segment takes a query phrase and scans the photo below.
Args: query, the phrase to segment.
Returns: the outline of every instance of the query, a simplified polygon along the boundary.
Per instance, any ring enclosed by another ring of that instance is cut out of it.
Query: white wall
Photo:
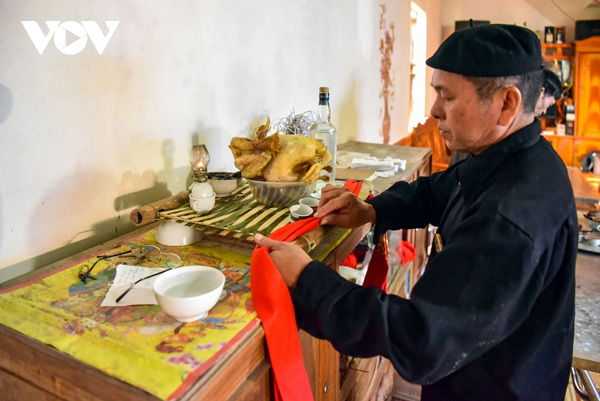
[[[441,4],[441,20],[444,39],[454,31],[454,24],[456,20],[488,20],[492,23],[515,24],[522,26],[526,25],[529,29],[543,33],[545,26],[554,26],[555,24],[544,16],[536,9],[525,0],[503,0],[499,1],[493,0],[444,0]]]
[[[0,268],[0,281],[16,276],[133,229],[128,216],[132,208],[185,190],[189,177],[188,151],[194,143],[206,143],[211,154],[210,171],[233,169],[232,158],[227,146],[233,136],[246,135],[269,115],[272,120],[287,116],[292,109],[300,113],[316,107],[318,86],[330,85],[334,123],[338,128],[341,142],[352,139],[380,143],[381,110],[379,66],[380,3],[363,0],[290,1],[270,0],[181,0],[176,2],[131,0],[52,0],[46,1],[0,0]],[[97,21],[106,34],[105,20],[121,21],[103,54],[99,55],[90,42],[80,54],[64,55],[50,42],[43,55],[38,54],[20,21],[37,21],[46,34],[45,21]],[[406,134],[407,110],[409,0],[386,0],[389,21],[396,25],[396,45],[393,61],[397,79],[392,121],[393,142]]]
[[[409,83],[408,42],[410,0],[327,0],[323,1],[239,0],[181,0],[176,2],[131,0],[47,0],[0,0],[0,282],[44,265],[131,230],[130,210],[184,190],[189,182],[188,152],[193,144],[206,143],[211,154],[210,171],[233,169],[233,161],[227,146],[232,136],[247,135],[270,115],[272,120],[287,116],[292,109],[300,113],[316,107],[318,86],[330,85],[334,124],[338,127],[340,143],[352,139],[381,143],[382,110],[379,41],[384,35],[379,26],[382,2],[387,8],[386,23],[394,23],[396,36],[392,61],[395,95],[391,105],[391,144],[407,135]],[[456,19],[490,19],[494,22],[517,23],[541,30],[548,22],[523,0],[414,0],[428,14],[427,56],[431,56]],[[80,54],[64,55],[50,42],[44,53],[39,55],[20,21],[37,21],[46,34],[45,21],[97,21],[106,34],[105,21],[121,21],[103,54],[99,55],[90,42]],[[427,111],[432,103],[432,90],[427,88]]]

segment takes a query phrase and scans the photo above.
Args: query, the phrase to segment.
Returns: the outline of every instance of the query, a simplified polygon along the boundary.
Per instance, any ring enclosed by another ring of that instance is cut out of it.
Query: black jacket
[[[386,294],[377,288],[362,288],[346,281],[321,263],[311,262],[303,272],[292,295],[299,327],[317,337],[329,340],[337,350],[345,354],[361,357],[380,355],[390,359],[397,371],[408,380],[423,385],[422,400],[545,400],[564,400],[571,365],[574,328],[575,266],[578,237],[578,225],[573,195],[565,165],[547,141],[540,136],[540,125],[538,120],[483,152],[430,177],[422,177],[413,183],[399,182],[369,201],[377,211],[376,236],[391,229],[437,226],[444,243],[443,251],[431,255],[424,274],[413,288],[409,300]]]

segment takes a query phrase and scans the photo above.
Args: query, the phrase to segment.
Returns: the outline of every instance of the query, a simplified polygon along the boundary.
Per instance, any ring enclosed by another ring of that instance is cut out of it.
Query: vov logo
[[[21,21],[26,31],[33,43],[39,54],[42,55],[52,38],[57,49],[62,53],[68,55],[75,55],[80,53],[86,46],[89,38],[100,56],[102,54],[120,22],[120,21],[105,21],[108,31],[106,35],[95,21],[81,21],[81,23],[73,21],[45,21],[48,30],[45,34],[36,21]],[[71,40],[67,43],[68,32]]]

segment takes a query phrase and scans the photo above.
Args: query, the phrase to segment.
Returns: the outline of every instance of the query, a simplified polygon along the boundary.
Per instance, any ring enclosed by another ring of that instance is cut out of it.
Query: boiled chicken
[[[314,139],[300,135],[281,135],[277,132],[269,136],[265,136],[269,130],[269,119],[266,124],[260,127],[253,139],[234,137],[229,146],[233,154],[236,167],[241,171],[243,177],[250,179],[262,179],[272,182],[302,182],[311,183],[320,178],[327,180],[327,175],[319,177],[322,169],[331,170],[330,166],[326,166],[334,159],[324,144]]]

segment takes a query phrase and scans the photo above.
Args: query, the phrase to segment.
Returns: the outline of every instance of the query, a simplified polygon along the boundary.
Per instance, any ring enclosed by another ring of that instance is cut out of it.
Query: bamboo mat
[[[201,215],[197,213],[187,204],[175,209],[159,212],[158,218],[174,220],[181,223],[198,228],[208,233],[215,233],[226,236],[250,239],[257,233],[267,236],[272,232],[290,222],[289,213],[289,207],[269,207],[259,204],[254,198],[247,184],[244,184],[227,197],[217,198],[214,207],[209,213]]]

